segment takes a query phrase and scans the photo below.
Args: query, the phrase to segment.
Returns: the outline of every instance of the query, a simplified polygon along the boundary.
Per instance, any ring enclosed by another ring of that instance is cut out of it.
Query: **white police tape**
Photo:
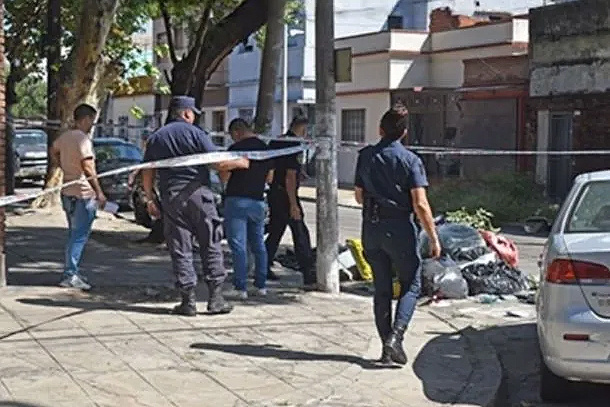
[[[274,150],[254,151],[213,152],[190,155],[133,165],[101,173],[94,177],[85,178],[65,183],[60,186],[30,193],[5,196],[0,197],[0,207],[34,199],[47,194],[57,192],[68,186],[79,184],[85,180],[89,180],[95,178],[102,178],[143,169],[157,169],[204,165],[227,161],[245,157],[251,160],[265,160],[288,155],[296,154],[301,152],[307,148],[300,145],[292,147]]]
[[[610,150],[564,150],[560,151],[548,150],[499,150],[476,148],[461,148],[436,146],[406,145],[408,149],[422,154],[435,155],[456,155],[477,156],[481,155],[492,156],[499,156],[506,155],[517,156],[521,155],[532,156],[585,156],[610,155]],[[316,147],[319,147],[319,139],[291,137],[272,138],[270,137],[259,137],[266,141],[279,140],[293,142],[297,142]],[[338,151],[354,152],[357,149],[361,149],[375,144],[345,141],[341,141],[337,143]]]

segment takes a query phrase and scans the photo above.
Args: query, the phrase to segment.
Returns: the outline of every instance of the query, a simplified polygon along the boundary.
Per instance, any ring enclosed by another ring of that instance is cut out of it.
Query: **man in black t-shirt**
[[[303,153],[280,157],[275,160],[275,171],[273,181],[269,193],[268,200],[270,207],[270,215],[269,234],[266,241],[266,245],[269,262],[269,279],[277,279],[270,268],[285,230],[288,225],[292,232],[295,252],[300,269],[304,277],[304,285],[309,286],[315,285],[316,278],[313,267],[310,235],[303,218],[304,213],[298,195],[301,173],[301,164],[299,158]],[[307,117],[297,116],[292,121],[290,129],[284,137],[297,138],[303,138],[306,134],[308,122]],[[269,149],[280,149],[301,145],[298,141],[283,140],[281,136],[280,138],[269,143]]]
[[[264,241],[265,208],[264,191],[267,182],[271,182],[273,165],[272,160],[256,161],[252,160],[248,169],[236,169],[228,173],[220,173],[223,180],[228,179],[225,195],[225,233],[233,255],[233,263],[234,273],[233,284],[242,299],[247,299],[248,246],[255,257],[255,286],[259,295],[266,296],[266,285],[268,262],[267,253]],[[253,133],[249,124],[244,119],[233,119],[229,126],[229,131],[235,143],[229,147],[228,151],[254,151],[267,150],[267,145]]]

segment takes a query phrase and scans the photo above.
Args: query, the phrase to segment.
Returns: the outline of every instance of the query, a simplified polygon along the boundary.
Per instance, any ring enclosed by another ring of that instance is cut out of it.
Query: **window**
[[[352,48],[344,48],[335,50],[335,78],[337,83],[350,82],[352,81]]]
[[[608,202],[608,197],[610,193],[610,182],[606,181],[594,181],[585,186],[572,213],[568,223],[567,232],[574,233],[606,233],[610,232],[610,205]]]
[[[128,128],[127,128],[129,121],[129,117],[127,116],[119,116],[118,119],[119,130],[118,133],[118,137],[125,139],[127,139],[128,135]]]
[[[254,46],[249,43],[249,39],[247,39],[243,41],[239,47],[239,53],[246,53],[251,52],[254,50]]]
[[[167,43],[167,34],[165,32],[157,34],[156,39],[156,46],[168,44]],[[163,56],[158,55],[160,54],[155,53],[156,57],[158,63],[165,63],[169,62],[169,56],[164,54]]]
[[[238,109],[238,116],[245,121],[250,124],[253,122],[254,110],[255,109],[249,108]]]
[[[212,114],[212,131],[217,132],[225,132],[225,112],[223,111],[214,111]]]
[[[387,22],[388,30],[397,29],[402,29],[403,27],[403,17],[401,16],[389,16],[387,20]]]
[[[178,26],[173,28],[174,38],[174,46],[177,51],[182,50],[187,47],[186,46],[185,30],[182,26]]]
[[[199,124],[202,128],[207,129],[206,116],[206,112],[204,111],[202,111],[200,116],[199,117]]]
[[[341,113],[341,141],[358,142],[364,143],[365,139],[365,109],[344,109]]]

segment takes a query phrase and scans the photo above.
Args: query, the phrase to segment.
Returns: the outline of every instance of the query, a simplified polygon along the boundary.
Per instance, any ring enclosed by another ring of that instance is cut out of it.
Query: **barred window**
[[[224,132],[226,131],[225,126],[225,112],[223,111],[214,111],[212,114],[212,131],[217,132]]]
[[[341,113],[341,141],[358,142],[364,143],[365,139],[365,109],[344,109]]]

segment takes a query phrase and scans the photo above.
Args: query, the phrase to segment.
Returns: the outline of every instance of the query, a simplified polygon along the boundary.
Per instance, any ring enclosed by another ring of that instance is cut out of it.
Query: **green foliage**
[[[453,223],[458,223],[470,226],[476,229],[487,230],[495,232],[499,232],[499,229],[494,227],[492,222],[494,215],[490,212],[482,208],[478,208],[472,213],[471,213],[463,207],[458,210],[446,213],[446,220]]]
[[[303,0],[286,0],[285,15],[284,20],[290,29],[299,29],[304,30],[305,24],[304,4]],[[255,33],[254,37],[258,48],[263,49],[266,35],[266,25]]]
[[[46,86],[46,82],[35,76],[31,75],[16,85],[16,90],[18,102],[12,106],[11,112],[14,116],[19,117],[31,118],[36,117],[46,117],[47,91]]]
[[[549,206],[549,202],[545,199],[543,189],[533,181],[533,176],[529,174],[503,173],[492,173],[473,180],[451,180],[434,185],[429,188],[429,196],[431,204],[436,212],[441,213],[456,211],[462,209],[472,214],[481,208],[494,214],[494,219],[497,224],[502,224],[514,222],[520,222]]]

